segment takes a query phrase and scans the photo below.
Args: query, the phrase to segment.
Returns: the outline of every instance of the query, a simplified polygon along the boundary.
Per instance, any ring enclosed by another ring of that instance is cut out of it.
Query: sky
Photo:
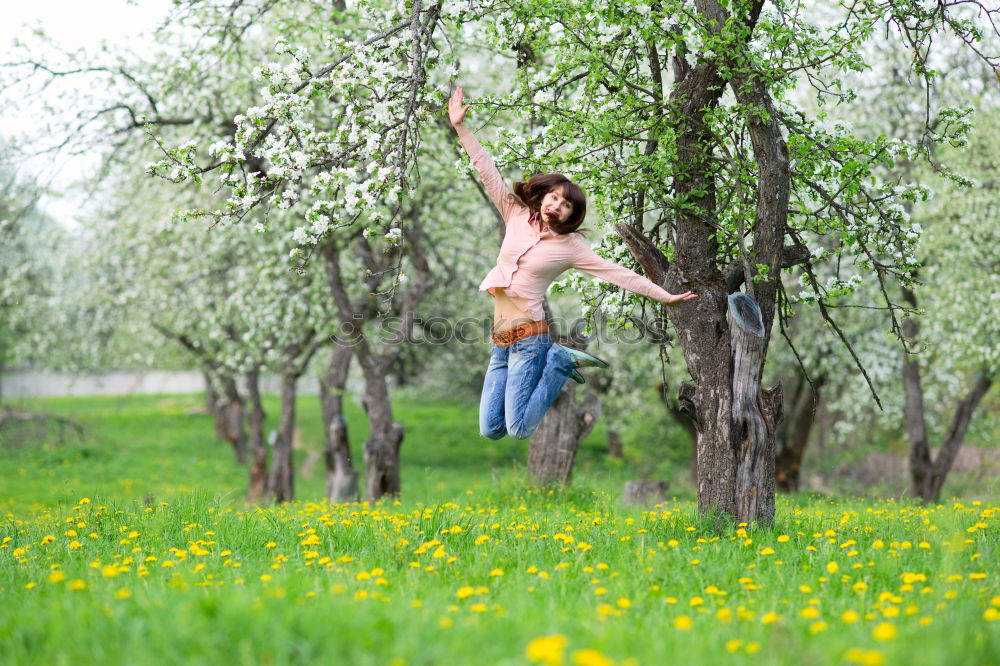
[[[141,49],[141,41],[136,39],[139,34],[154,29],[172,5],[171,0],[90,0],[84,3],[77,0],[30,0],[26,2],[6,2],[0,23],[0,46],[7,55],[15,38],[28,36],[33,28],[40,25],[54,42],[69,50],[96,47],[103,41],[118,43],[133,42]],[[41,205],[49,214],[68,226],[74,226],[74,219],[83,204],[82,195],[70,194],[62,197],[42,199]],[[58,174],[59,181],[72,181],[88,167],[83,159],[65,156],[43,166],[28,164],[27,169],[33,171],[46,170]],[[3,134],[18,134],[29,131],[32,126],[32,117],[4,114]]]

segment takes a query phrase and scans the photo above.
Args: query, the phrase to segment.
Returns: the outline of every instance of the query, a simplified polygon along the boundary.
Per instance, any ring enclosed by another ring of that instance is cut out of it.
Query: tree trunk
[[[678,424],[682,426],[689,436],[692,449],[689,468],[690,477],[693,485],[697,488],[697,430],[692,415],[694,411],[692,402],[694,387],[690,382],[683,382],[679,390],[679,397],[677,403],[673,403],[668,396],[666,386],[661,383],[656,384],[664,406]]]
[[[219,374],[219,380],[221,384],[222,394],[217,396],[215,403],[216,436],[228,442],[232,445],[237,463],[247,464],[247,457],[246,436],[244,427],[245,411],[245,405],[242,397],[239,393],[234,376],[227,374]]]
[[[370,437],[364,444],[365,484],[366,498],[373,502],[386,495],[395,496],[399,495],[401,488],[399,468],[399,453],[403,436],[403,426],[394,421],[385,374],[375,359],[370,357],[361,360],[365,380],[365,391],[362,402],[367,415],[370,431]]]
[[[203,370],[202,372],[205,384],[205,394],[206,408],[209,414],[215,414],[218,407],[218,393],[214,385],[212,377],[209,371]]]
[[[259,381],[260,363],[253,366],[246,376],[246,381],[250,406],[248,417],[249,429],[249,441],[252,458],[249,474],[247,497],[247,502],[258,502],[267,494],[268,470],[267,450],[264,432],[265,413],[262,404],[259,388]]]
[[[905,396],[904,417],[910,452],[909,457],[911,477],[911,495],[926,502],[937,502],[944,483],[963,442],[970,420],[992,383],[992,379],[983,373],[978,376],[973,386],[957,406],[946,438],[936,458],[932,458],[926,425],[924,398],[919,364],[911,353],[904,350],[902,377]],[[903,338],[911,344],[917,344],[919,336],[919,327],[915,318],[909,317],[902,322]],[[915,293],[911,289],[902,288],[903,301],[915,310],[918,304]]]
[[[607,431],[608,456],[612,458],[623,459],[624,457],[623,442],[620,432],[616,429],[609,429]]]
[[[600,416],[601,404],[596,394],[588,393],[580,405],[576,404],[576,382],[567,382],[532,436],[529,451],[528,468],[535,482],[541,484],[567,484],[571,481],[572,467],[580,442],[590,433]]]
[[[975,411],[992,384],[992,380],[984,374],[978,376],[973,386],[957,407],[944,443],[936,456],[931,473],[925,484],[926,493],[920,497],[926,502],[938,502],[943,485],[963,442],[968,426]]]
[[[320,399],[325,438],[324,457],[326,464],[327,498],[334,503],[353,501],[358,500],[358,473],[353,464],[350,451],[347,425],[343,415],[343,397],[353,353],[350,346],[335,344],[326,373],[320,379]]]
[[[805,376],[800,373],[794,394],[790,396],[791,408],[789,417],[780,423],[776,431],[775,441],[777,452],[775,460],[776,487],[778,491],[788,493],[797,492],[801,486],[801,469],[810,434],[815,422],[814,404],[818,403],[821,390],[825,382],[825,378],[821,376],[814,380],[811,387]]]
[[[293,449],[295,414],[296,383],[297,373],[286,371],[281,375],[281,417],[273,452],[273,462],[269,485],[269,489],[278,503],[294,500],[294,472]]]

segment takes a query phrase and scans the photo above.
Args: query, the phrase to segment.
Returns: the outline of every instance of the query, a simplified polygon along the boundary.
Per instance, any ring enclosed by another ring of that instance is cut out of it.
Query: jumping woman
[[[462,88],[458,87],[449,102],[449,119],[507,229],[496,264],[478,288],[491,294],[495,302],[492,352],[484,383],[480,406],[480,431],[483,436],[497,440],[507,434],[522,440],[532,435],[568,378],[585,383],[577,367],[608,367],[608,363],[592,355],[552,342],[543,310],[543,296],[552,282],[567,269],[574,268],[666,305],[673,305],[697,298],[693,292],[674,295],[632,271],[597,256],[578,232],[586,213],[586,200],[581,188],[560,173],[536,174],[526,181],[514,183],[513,194],[507,190],[502,177],[485,150],[463,122],[469,105],[463,106]]]

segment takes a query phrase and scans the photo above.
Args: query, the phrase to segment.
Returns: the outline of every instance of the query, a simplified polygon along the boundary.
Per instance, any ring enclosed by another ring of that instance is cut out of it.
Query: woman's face
[[[544,196],[540,207],[540,211],[544,221],[548,224],[555,222],[565,222],[572,212],[572,205],[564,196],[564,188],[560,186],[552,189]]]

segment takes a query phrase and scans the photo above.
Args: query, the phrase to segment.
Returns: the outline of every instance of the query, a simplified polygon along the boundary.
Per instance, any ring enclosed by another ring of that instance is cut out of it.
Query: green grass
[[[227,447],[215,441],[198,396],[152,396],[121,400],[104,398],[47,400],[34,404],[79,418],[92,433],[83,443],[57,445],[52,442],[1,451],[0,482],[0,664],[316,664],[660,664],[676,662],[699,664],[997,664],[1000,651],[1000,598],[995,504],[966,501],[926,508],[902,502],[796,496],[779,498],[775,530],[715,530],[697,517],[693,502],[683,496],[647,511],[621,507],[614,497],[630,470],[604,461],[600,432],[584,444],[575,486],[555,491],[532,489],[521,470],[527,443],[477,437],[474,407],[433,403],[399,405],[396,417],[405,424],[402,500],[332,506],[322,501],[322,465],[298,484],[300,501],[277,507],[248,507],[241,501],[246,477]],[[299,405],[305,448],[320,445],[317,409],[305,399]],[[348,419],[356,455],[365,436],[363,416],[352,403]]]

